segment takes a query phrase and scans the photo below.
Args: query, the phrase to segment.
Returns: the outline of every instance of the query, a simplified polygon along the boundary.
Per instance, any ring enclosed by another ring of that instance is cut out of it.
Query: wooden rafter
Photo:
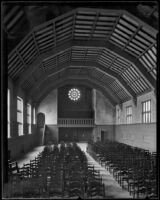
[[[104,73],[108,74],[113,78],[115,78],[115,73],[108,69],[107,70],[102,66],[99,64],[98,64],[91,62],[86,62],[86,66],[93,66],[102,71],[102,75]],[[130,97],[132,97],[136,96],[136,95],[130,87],[128,86],[127,85],[123,80],[124,79],[120,79],[120,77],[116,79],[118,80],[120,85]],[[35,83],[35,86],[33,86],[33,90],[31,90],[31,94],[32,93],[34,92],[34,88],[37,84],[40,85],[41,83],[42,82],[47,79],[45,78],[47,77],[43,76],[45,77]],[[71,66],[81,66],[82,63],[80,62],[71,62]],[[65,62],[64,65],[61,65],[57,68],[60,70],[66,69],[66,67],[68,67]],[[52,73],[54,76],[54,73],[57,73],[57,69],[53,69],[52,72],[49,73]],[[93,67],[92,68],[93,70]]]
[[[86,77],[87,79],[80,78],[78,80],[72,76],[73,77],[68,76],[67,78],[62,78],[53,83],[52,83],[48,85],[44,85],[45,88],[44,88],[43,92],[38,92],[38,93],[35,97],[34,99],[34,96],[32,96],[34,100],[38,103],[46,96],[49,91],[51,91],[51,89],[54,89],[62,86],[68,83],[75,83],[75,82],[79,84],[82,84],[90,86],[91,88],[95,88],[99,90],[109,99],[111,104],[114,106],[121,101],[117,101],[117,100],[114,95],[113,98],[107,89],[106,91],[106,87],[105,87],[102,85],[96,82],[91,79],[88,79],[89,78],[87,77]]]
[[[147,69],[143,62],[140,62],[141,58],[156,43],[156,39],[157,31],[130,14],[123,10],[114,10],[79,8],[72,11],[47,22],[34,28],[11,53],[11,55],[17,52],[18,61],[16,55],[15,55],[11,65],[9,67],[9,74],[15,78],[19,77],[16,83],[21,85],[30,78],[40,65],[43,65],[43,61],[54,55],[56,60],[56,67],[53,71],[58,69],[61,64],[63,68],[63,62],[66,62],[68,66],[74,64],[87,66],[92,65],[106,73],[106,72],[121,82],[121,86],[128,95],[135,98],[137,89],[136,89],[138,82],[139,82],[139,87],[143,82],[151,88],[146,87],[146,90],[149,89],[155,90],[156,86],[156,74],[154,77],[152,73],[155,68],[155,66],[151,69]],[[129,31],[130,37],[125,44],[123,50],[121,45],[104,40],[104,32],[109,30],[110,26],[113,26],[111,32],[110,36],[113,36],[114,30],[121,22],[126,32]],[[138,80],[142,77],[142,81],[136,82],[136,78],[128,82],[126,77],[122,78],[122,74],[127,70],[122,64],[118,69],[114,59],[111,64],[109,61],[112,56],[105,55],[104,49],[105,49],[116,58],[121,58],[129,63],[135,68],[139,75]],[[74,58],[75,62],[72,61],[72,47],[76,47],[77,51]],[[97,21],[99,26],[98,33],[100,39],[96,39],[97,36],[94,36],[94,32],[97,27]],[[50,70],[52,61],[47,64],[46,72]],[[113,25],[112,21],[116,15],[117,22]],[[81,34],[77,37],[73,37],[76,31]],[[70,50],[67,54],[62,54],[67,48]],[[78,51],[84,56],[84,60],[78,55]],[[100,48],[99,53],[94,49]],[[102,53],[106,59],[101,58]],[[75,20],[79,20],[78,26]],[[108,16],[113,18],[108,20]],[[24,65],[20,66],[20,61]],[[104,26],[108,29],[103,30]],[[137,48],[135,46],[135,42],[136,40]],[[129,27],[125,27],[129,23]],[[135,31],[133,27],[137,27]],[[58,38],[56,37],[56,33],[58,34]],[[150,34],[152,38],[148,38]],[[57,59],[59,55],[61,59]],[[118,71],[122,69],[122,73]],[[144,85],[141,89],[145,89]],[[54,47],[52,43],[54,40]],[[38,54],[35,53],[37,49]],[[86,53],[88,49],[89,54]],[[142,52],[140,55],[137,53]],[[146,37],[146,42],[144,41]],[[33,58],[37,56],[36,59]],[[32,63],[27,65],[27,63]],[[130,26],[131,30],[129,30]],[[24,62],[23,56],[25,60]]]

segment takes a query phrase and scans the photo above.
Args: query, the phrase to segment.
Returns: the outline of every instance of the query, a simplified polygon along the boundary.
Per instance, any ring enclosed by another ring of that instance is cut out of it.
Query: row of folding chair
[[[8,197],[12,198],[13,197],[17,198],[19,197],[28,198],[33,197],[31,198],[53,197],[58,196],[62,198],[66,195],[68,196],[66,197],[77,196],[75,195],[84,197],[86,193],[88,197],[95,197],[95,195],[99,195],[103,198],[105,194],[104,187],[100,173],[94,169],[94,166],[88,165],[86,155],[81,150],[76,143],[70,143],[66,144],[61,144],[59,149],[57,145],[50,147],[46,146],[42,152],[38,154],[35,158],[28,163],[23,165],[23,167],[19,169],[19,171],[11,176],[8,185]],[[76,192],[78,191],[81,192],[81,193]]]
[[[132,195],[137,198],[141,195],[145,196],[154,197],[157,195],[157,191],[156,184],[154,184],[156,181],[156,153],[151,153],[147,150],[144,150],[136,147],[132,147],[128,145],[121,143],[111,141],[107,141],[105,144],[99,143],[101,142],[95,143],[90,143],[89,146],[89,151],[97,157],[99,162],[108,170],[112,173],[114,177],[119,183],[122,187],[125,187],[127,183],[127,188]],[[148,189],[150,185],[152,185],[152,189]]]

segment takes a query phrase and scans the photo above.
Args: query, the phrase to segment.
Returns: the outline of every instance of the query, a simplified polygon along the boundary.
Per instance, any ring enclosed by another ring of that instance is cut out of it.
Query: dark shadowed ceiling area
[[[122,9],[127,10],[131,13],[138,17],[155,28],[159,27],[158,26],[158,5],[156,1],[151,2],[147,3],[143,2],[142,3],[136,2],[115,2],[105,2],[95,3],[97,2],[84,3],[80,2],[76,3],[71,2],[69,3],[60,2],[62,3],[29,3],[25,2],[21,3],[4,3],[2,7],[2,17],[4,17],[3,26],[4,30],[8,37],[9,42],[8,43],[8,51],[10,52],[24,37],[34,27],[43,23],[47,21],[55,18],[74,9],[78,7],[98,8],[111,9]]]
[[[124,102],[130,99],[136,100],[137,96],[152,90],[156,90],[157,64],[157,45],[158,23],[158,8],[156,2],[150,2],[150,4],[138,3],[114,3],[107,4],[99,4],[81,5],[80,3],[74,4],[55,3],[30,5],[26,3],[20,4],[3,4],[3,27],[4,33],[7,37],[8,63],[8,73],[9,77],[26,90],[29,95],[33,97],[34,101],[38,102],[52,89],[69,82],[84,82],[91,87],[97,88],[103,92],[110,100],[114,105]]]

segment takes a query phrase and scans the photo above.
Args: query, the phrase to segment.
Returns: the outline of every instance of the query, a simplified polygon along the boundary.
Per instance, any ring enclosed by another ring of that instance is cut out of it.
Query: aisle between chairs
[[[105,186],[105,191],[106,199],[109,198],[109,199],[120,198],[124,199],[127,198],[133,198],[129,193],[127,190],[121,188],[119,184],[115,181],[111,174],[94,159],[86,152],[87,143],[77,143],[79,147],[80,147],[82,151],[84,151],[87,157],[87,158],[89,164],[94,165],[95,170],[99,170],[102,177],[102,180]]]

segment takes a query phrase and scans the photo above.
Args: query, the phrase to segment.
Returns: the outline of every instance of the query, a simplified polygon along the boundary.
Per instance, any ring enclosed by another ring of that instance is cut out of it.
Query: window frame
[[[144,124],[151,123],[151,99],[147,100],[142,102],[142,123]]]
[[[132,105],[128,106],[126,108],[126,124],[132,124],[133,123],[132,120],[133,114],[133,110]]]
[[[26,130],[28,130],[28,134],[31,134],[32,132],[31,126],[32,122],[32,117],[31,116],[32,112],[32,108],[30,103],[27,103],[27,125],[28,129]]]
[[[24,121],[23,120],[24,120],[23,113],[23,105],[24,107],[23,103],[23,99],[21,97],[17,96],[17,118],[18,132],[18,136],[23,136],[24,135],[23,130]],[[22,118],[23,119],[20,121],[18,121],[18,114],[19,112]],[[19,110],[18,105],[18,100],[20,103],[21,108]],[[20,130],[19,128],[20,126]]]

